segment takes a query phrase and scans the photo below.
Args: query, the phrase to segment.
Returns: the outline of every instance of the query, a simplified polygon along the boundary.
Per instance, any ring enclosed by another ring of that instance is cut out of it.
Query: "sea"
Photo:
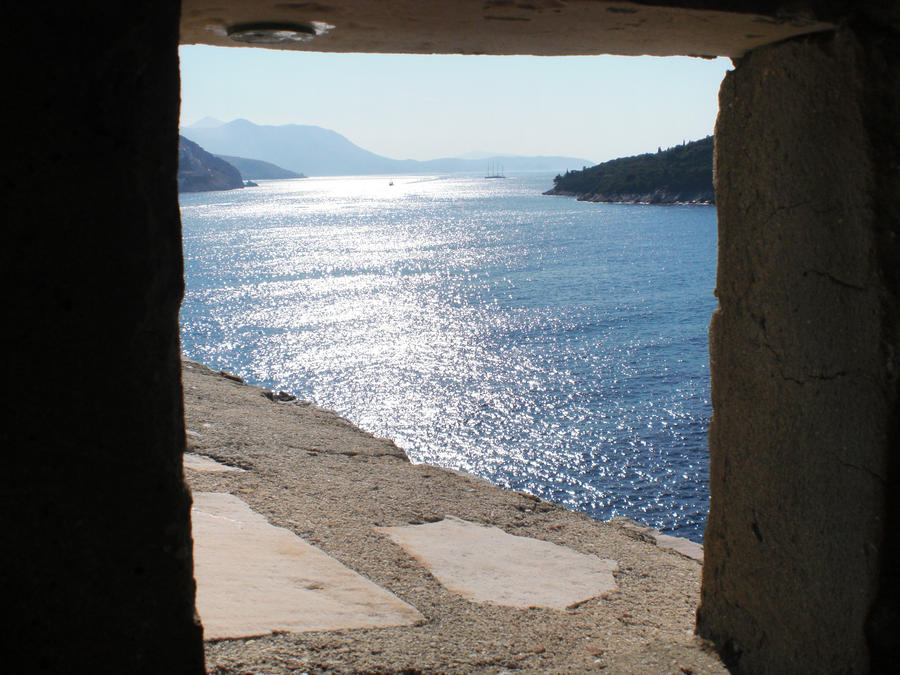
[[[287,392],[338,412],[366,431],[392,439],[413,461],[457,469],[603,519],[626,516],[667,533],[702,542],[709,501],[707,431],[711,413],[707,329],[715,302],[716,212],[713,206],[605,204],[542,195],[552,184],[552,175],[533,173],[492,180],[478,175],[329,177],[259,182],[258,188],[181,195],[186,291],[180,317],[184,356],[238,374],[252,384]]]

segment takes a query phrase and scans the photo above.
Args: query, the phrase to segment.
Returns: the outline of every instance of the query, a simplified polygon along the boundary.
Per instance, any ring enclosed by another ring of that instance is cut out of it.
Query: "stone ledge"
[[[395,445],[356,428],[333,413],[295,402],[269,400],[261,389],[229,379],[198,364],[184,363],[185,419],[193,452],[246,471],[186,472],[192,491],[227,493],[238,497],[272,526],[294,534],[419,612],[425,620],[415,625],[296,632],[298,628],[254,638],[219,639],[206,642],[207,668],[216,673],[331,673],[415,671],[425,673],[586,672],[602,669],[604,673],[726,672],[715,653],[692,632],[700,593],[700,567],[697,562],[613,524],[600,522],[529,495],[500,489],[480,479],[437,467],[411,464]],[[467,597],[446,587],[430,569],[377,530],[444,521],[449,517],[570,550],[590,559],[616,561],[615,588],[559,609],[504,606]],[[235,608],[250,600],[237,589]]]

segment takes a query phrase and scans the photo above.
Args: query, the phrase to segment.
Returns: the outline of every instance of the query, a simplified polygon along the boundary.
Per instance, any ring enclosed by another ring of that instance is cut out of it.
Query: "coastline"
[[[694,615],[699,598],[700,563],[676,550],[680,541],[669,541],[625,518],[603,523],[532,496],[495,487],[476,477],[432,466],[412,464],[396,444],[359,429],[330,410],[243,383],[239,378],[184,360],[183,373],[188,451],[244,471],[208,472],[185,468],[186,479],[193,492],[224,492],[237,496],[274,525],[288,530],[416,608],[426,619],[420,625],[337,631],[274,634],[262,637],[216,640],[206,642],[207,668],[213,673],[350,672],[550,672],[695,672],[727,672],[707,645],[693,635]],[[616,561],[615,590],[564,609],[522,609],[466,600],[446,588],[415,559],[375,529],[443,521],[448,516]]]
[[[658,190],[648,193],[608,194],[592,193],[578,193],[554,188],[541,194],[548,196],[555,196],[574,197],[578,201],[602,203],[646,204],[659,205],[704,205],[715,206],[715,196],[707,193],[688,195],[686,199],[681,193],[672,194],[664,190]]]

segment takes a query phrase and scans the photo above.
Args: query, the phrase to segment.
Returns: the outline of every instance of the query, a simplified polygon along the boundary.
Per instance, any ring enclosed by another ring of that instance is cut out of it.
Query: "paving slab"
[[[424,619],[416,609],[285,529],[273,526],[240,499],[230,494],[195,492],[192,512],[194,547],[194,567],[197,584],[197,608],[203,624],[205,639],[250,637],[279,632],[327,631],[417,624]]]
[[[193,453],[185,452],[183,456],[183,461],[184,467],[201,472],[217,472],[244,471],[242,468],[226,465],[206,456]]]
[[[447,588],[473,601],[521,608],[540,607],[560,610],[615,590],[616,585],[613,573],[618,567],[615,561],[577,552],[567,547],[528,537],[511,535],[496,527],[489,527],[448,516],[439,522],[401,527],[376,528],[402,547],[428,569]]]

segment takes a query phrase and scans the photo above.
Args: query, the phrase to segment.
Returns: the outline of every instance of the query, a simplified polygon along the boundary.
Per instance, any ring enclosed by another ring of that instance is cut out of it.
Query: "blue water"
[[[294,394],[340,412],[362,428],[394,440],[414,460],[468,471],[505,487],[522,490],[603,519],[621,515],[701,542],[708,505],[708,456],[706,434],[710,415],[707,328],[715,303],[716,215],[713,207],[589,204],[540,194],[552,184],[551,176],[533,175],[494,181],[473,176],[425,177],[373,177],[262,181],[257,189],[181,195],[187,290],[181,313],[183,353],[190,358],[241,374],[250,382]]]

